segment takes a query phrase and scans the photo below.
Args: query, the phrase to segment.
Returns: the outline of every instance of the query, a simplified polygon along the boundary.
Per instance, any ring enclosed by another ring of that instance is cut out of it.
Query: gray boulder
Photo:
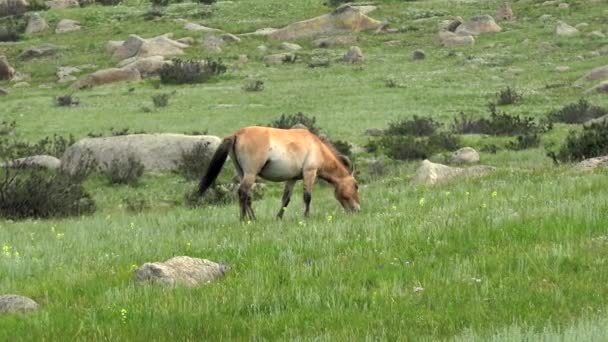
[[[76,21],[77,20],[66,19],[62,19],[57,25],[55,32],[58,34],[66,33],[80,30],[81,28],[80,22]]]
[[[584,83],[588,81],[596,81],[601,80],[608,79],[608,65],[597,67],[596,67],[580,78],[573,84],[578,85],[579,85]]]
[[[115,60],[123,60],[135,56],[145,41],[146,40],[137,35],[131,34],[122,44],[118,45],[116,41],[110,41],[106,46],[106,50],[113,49],[113,54],[112,58]]]
[[[360,48],[357,46],[352,46],[346,53],[343,57],[343,61],[347,63],[355,64],[360,63],[364,61],[364,57],[362,52]]]
[[[607,168],[608,168],[608,156],[600,156],[602,157],[597,157],[584,160],[580,162],[576,165],[576,169],[580,170],[585,171],[593,170],[600,167]]]
[[[152,56],[141,58],[134,57],[127,59],[123,60],[118,66],[124,69],[133,69],[137,70],[140,74],[142,78],[153,76],[158,74],[164,65],[172,64],[172,61],[165,60],[163,56]]]
[[[443,46],[447,47],[451,47],[470,46],[474,45],[475,41],[474,37],[472,35],[456,34],[452,32],[448,31],[440,31],[438,37],[440,42]]]
[[[49,25],[47,23],[44,18],[42,18],[39,14],[35,13],[31,15],[30,15],[28,19],[28,23],[25,32],[27,34],[32,34],[41,32],[45,31],[49,29]]]
[[[46,155],[36,155],[17,159],[4,162],[0,165],[4,168],[14,168],[21,169],[38,168],[42,168],[46,169],[53,170],[59,169],[61,162],[58,158],[52,156]]]
[[[72,85],[72,89],[80,89],[88,87],[118,82],[131,81],[141,81],[141,75],[137,69],[121,68],[111,68],[97,71],[91,74],[84,76]]]
[[[499,25],[498,26],[492,17],[488,15],[482,15],[473,17],[468,21],[460,25],[456,28],[455,33],[459,34],[470,35],[477,35],[483,33],[487,33],[498,32],[503,31]]]
[[[433,163],[428,160],[424,160],[421,164],[412,180],[412,182],[416,184],[433,185],[442,182],[454,179],[466,177],[473,177],[486,175],[496,170],[494,167],[488,166],[482,166],[482,165],[465,168],[452,167],[436,163]]]
[[[61,47],[53,44],[47,43],[43,43],[43,44],[25,49],[18,57],[21,60],[28,60],[36,58],[46,57],[55,55],[59,51],[61,50]]]
[[[61,66],[63,67],[58,67],[56,74],[58,81],[56,82],[61,83],[72,82],[78,79],[73,74],[81,72],[82,71],[78,68],[69,66],[65,67]]]
[[[5,295],[0,295],[0,314],[7,314],[22,313],[34,311],[38,309],[38,304],[33,300],[27,297],[22,296],[13,294],[9,294]]]
[[[189,287],[197,287],[211,282],[223,277],[227,270],[226,266],[206,259],[202,259],[185,256],[176,256],[164,262],[145,263],[135,271],[135,280],[139,283],[154,283],[168,287],[182,286]]]
[[[278,53],[280,54],[276,54],[268,55],[263,58],[263,62],[268,66],[269,65],[279,65],[285,63],[291,63],[295,62],[297,56],[292,53]]]
[[[574,36],[579,34],[579,30],[569,25],[564,22],[560,21],[557,25],[555,29],[555,33],[557,36],[568,37]]]
[[[479,162],[480,156],[478,152],[474,149],[470,147],[464,147],[456,151],[451,154],[449,161],[450,164],[470,164]]]
[[[414,51],[412,56],[413,60],[422,60],[426,58],[426,53],[423,51],[425,50],[418,49]]]
[[[108,165],[116,160],[126,162],[132,156],[139,160],[144,166],[146,171],[161,172],[174,170],[183,152],[192,150],[198,144],[207,144],[209,157],[215,152],[221,140],[214,136],[193,136],[178,134],[163,133],[161,134],[135,134],[120,136],[82,139],[68,148],[61,159],[62,168],[72,174],[82,170],[78,169],[88,160],[93,159],[97,164],[101,171],[106,170]]]
[[[289,51],[294,52],[302,49],[302,47],[300,45],[293,43],[284,42],[279,45],[280,49]]]
[[[0,80],[12,80],[15,75],[15,69],[9,64],[8,60],[5,56],[1,55],[0,56]]]
[[[589,89],[584,93],[588,94],[599,93],[604,94],[608,94],[608,80],[606,81],[604,81]]]

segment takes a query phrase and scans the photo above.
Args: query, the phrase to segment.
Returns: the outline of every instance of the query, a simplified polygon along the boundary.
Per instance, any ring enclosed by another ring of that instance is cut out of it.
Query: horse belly
[[[296,179],[301,179],[302,177],[301,165],[297,161],[280,158],[273,158],[272,155],[264,166],[259,175],[263,178],[272,181],[278,182]]]

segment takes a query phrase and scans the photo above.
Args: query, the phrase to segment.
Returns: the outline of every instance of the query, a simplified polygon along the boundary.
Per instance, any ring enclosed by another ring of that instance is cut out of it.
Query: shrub
[[[25,30],[27,23],[23,17],[12,17],[8,17],[0,19],[0,42],[11,42],[18,41],[21,37]]]
[[[427,138],[426,143],[428,146],[430,151],[434,153],[442,151],[453,151],[458,149],[461,147],[460,140],[455,136],[449,133],[443,132],[439,132],[441,133],[431,135]]]
[[[281,114],[281,116],[266,126],[268,126],[276,128],[289,129],[298,124],[300,124],[308,128],[312,133],[317,134],[319,133],[319,129],[316,125],[316,117],[309,117],[302,112],[298,112],[294,114],[285,115],[287,114]]]
[[[193,148],[190,150],[183,151],[179,159],[176,163],[176,168],[175,172],[187,179],[194,180],[203,176],[209,163],[211,154],[209,150],[209,142],[195,144]]]
[[[7,0],[0,3],[0,18],[4,17],[17,16],[21,16],[27,11],[27,7],[25,3],[21,1],[13,0]]]
[[[540,136],[535,133],[533,134],[529,134],[521,135],[517,136],[515,141],[508,142],[506,147],[511,150],[523,150],[531,148],[537,148],[540,144]]]
[[[150,208],[150,203],[147,198],[144,197],[144,194],[138,193],[131,196],[123,197],[122,202],[127,211],[134,213],[139,213]]]
[[[108,165],[106,162],[106,169],[105,174],[110,184],[124,184],[135,185],[143,174],[144,170],[144,166],[139,159],[133,156],[129,156],[126,160],[113,159]]]
[[[549,152],[549,156],[560,161],[565,162],[579,161],[590,158],[606,155],[608,154],[608,122],[604,122],[600,123],[596,123],[583,128],[583,131],[578,132],[574,131],[571,131],[557,154],[553,152]]]
[[[523,99],[523,95],[515,90],[509,87],[506,87],[508,88],[499,91],[496,95],[496,104],[499,105],[506,105],[513,104],[519,102]]]
[[[36,12],[39,11],[45,11],[49,9],[49,7],[44,0],[29,0],[27,10]]]
[[[399,87],[399,84],[397,80],[393,77],[387,77],[384,81],[386,87],[391,88]]]
[[[143,14],[144,20],[153,20],[157,18],[163,17],[165,14],[165,10],[162,6],[158,6],[154,5],[155,6],[152,6]]]
[[[93,199],[84,189],[81,183],[81,179],[75,178],[63,173],[44,170],[10,169],[6,168],[2,171],[3,175],[0,179],[0,217],[8,219],[39,218],[62,217],[81,215],[94,212],[96,208]]]
[[[189,60],[173,59],[173,63],[164,65],[160,71],[160,79],[162,84],[182,84],[203,83],[210,79],[211,77],[220,75],[226,72],[227,68],[220,59],[218,60],[209,60],[199,61]]]
[[[154,6],[158,7],[160,6],[164,7],[169,5],[170,1],[171,0],[150,0],[150,3]]]
[[[78,99],[70,94],[68,94],[61,96],[56,96],[55,101],[58,106],[64,106],[69,107],[74,106],[78,106],[80,103],[79,99]]]
[[[579,124],[602,116],[608,114],[608,109],[590,104],[586,99],[582,98],[576,103],[572,103],[565,106],[558,110],[548,113],[547,118],[550,122],[559,122],[573,124]]]
[[[261,80],[249,80],[243,85],[242,89],[245,91],[260,91],[264,90],[264,82]]]
[[[384,134],[391,135],[402,135],[425,136],[429,136],[434,134],[437,129],[441,127],[441,123],[440,123],[430,118],[419,117],[415,115],[412,119],[403,119],[390,123],[388,128]]]
[[[3,135],[8,135],[14,132],[14,131],[16,127],[16,121],[3,121],[1,122],[0,123],[0,136]]]
[[[122,0],[95,0],[95,3],[102,4],[100,5],[107,6],[115,6],[121,3]]]
[[[161,94],[153,95],[152,98],[153,103],[155,107],[165,107],[167,106],[169,102],[170,94],[168,94],[164,93],[166,94]]]
[[[552,129],[552,125],[540,125],[535,122],[533,118],[529,117],[521,117],[518,115],[510,115],[496,110],[496,105],[490,103],[490,118],[473,119],[466,116],[461,112],[458,117],[454,118],[454,121],[451,126],[452,133],[466,134],[471,133],[479,134],[502,135],[521,135],[537,133],[541,133],[546,131]]]
[[[350,157],[352,153],[351,149],[352,147],[350,143],[346,141],[340,140],[333,140],[330,142],[335,149],[341,154],[345,156]]]
[[[207,5],[211,5],[217,2],[217,0],[198,0],[199,3]]]
[[[48,136],[34,143],[18,140],[10,140],[6,137],[0,140],[0,158],[7,159],[7,160],[36,155],[50,155],[60,158],[69,146],[75,143],[74,137],[70,135],[66,138],[55,134],[51,137]]]
[[[432,153],[428,145],[419,139],[409,136],[388,136],[382,138],[380,144],[388,157],[397,160],[410,160],[425,159],[431,156]]]

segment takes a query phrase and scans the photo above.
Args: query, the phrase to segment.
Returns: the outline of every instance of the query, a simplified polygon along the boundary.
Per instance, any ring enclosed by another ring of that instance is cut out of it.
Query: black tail
[[[223,140],[217,149],[212,158],[206,173],[202,179],[199,186],[199,196],[203,196],[219,174],[228,156],[230,150],[234,142],[234,136],[229,136]]]

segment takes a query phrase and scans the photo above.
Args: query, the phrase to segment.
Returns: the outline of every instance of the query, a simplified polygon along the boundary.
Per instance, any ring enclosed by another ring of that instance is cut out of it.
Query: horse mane
[[[331,152],[338,161],[343,166],[350,172],[350,167],[351,169],[352,165],[348,165],[343,158],[344,156],[337,149],[326,135],[322,134],[315,134],[319,139]]]

